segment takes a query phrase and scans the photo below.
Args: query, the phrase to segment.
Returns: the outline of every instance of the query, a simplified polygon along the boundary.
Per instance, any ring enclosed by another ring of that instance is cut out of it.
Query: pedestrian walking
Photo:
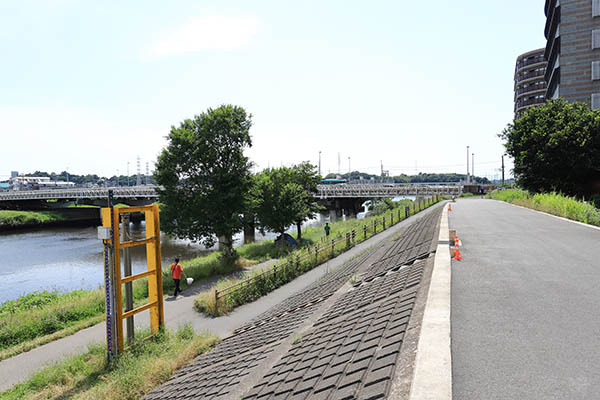
[[[331,229],[328,223],[327,222],[324,228],[326,236],[327,237],[329,237],[330,233],[330,229]]]
[[[171,265],[172,278],[174,282],[175,286],[175,288],[173,296],[177,298],[177,294],[182,292],[180,288],[180,283],[181,275],[182,273],[186,279],[187,277],[180,264],[179,263],[179,258],[175,258],[175,262]]]

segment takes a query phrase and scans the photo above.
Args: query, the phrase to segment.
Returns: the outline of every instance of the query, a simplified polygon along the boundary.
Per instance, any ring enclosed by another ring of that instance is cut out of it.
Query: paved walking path
[[[453,205],[450,214],[450,228],[456,229],[463,244],[464,262],[452,261],[452,349],[454,398],[462,400],[477,399],[594,399],[599,397],[600,377],[600,279],[600,231],[530,210],[491,200],[462,199]]]
[[[170,296],[165,296],[165,314],[166,326],[170,329],[174,329],[186,323],[190,323],[197,332],[208,332],[223,337],[228,336],[234,331],[280,302],[305,288],[320,277],[355,257],[359,254],[396,233],[408,224],[428,214],[432,209],[430,208],[361,243],[347,252],[308,272],[300,277],[252,303],[239,307],[226,316],[215,318],[206,317],[193,310],[194,298],[198,293],[211,287],[216,279],[207,282],[203,282],[187,289],[175,299]],[[105,341],[105,323],[100,323],[68,337],[47,344],[0,362],[0,391],[5,390],[18,383],[23,381],[47,364],[61,360],[71,355],[78,354],[86,350],[89,344]],[[136,325],[148,326],[148,312],[135,317]],[[273,260],[255,267],[264,268],[273,265]]]

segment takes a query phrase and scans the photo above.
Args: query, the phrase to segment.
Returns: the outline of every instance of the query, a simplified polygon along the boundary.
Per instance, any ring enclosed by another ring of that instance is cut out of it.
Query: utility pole
[[[321,153],[323,152],[319,151],[318,168],[318,169],[319,176],[323,176],[321,174]]]
[[[504,160],[504,156],[502,156],[502,168],[501,166],[502,174],[502,184],[504,187],[505,175],[505,171]]]
[[[127,184],[128,188],[130,186],[129,173],[129,167],[130,163],[128,160],[127,165]]]
[[[150,176],[149,169],[149,162],[146,162],[146,185],[149,185],[149,180]]]
[[[338,175],[341,175],[341,161],[340,154],[338,151]]]
[[[472,162],[471,166],[472,164],[471,172],[473,177],[473,181],[475,182],[474,165],[474,153],[472,153]]]
[[[348,160],[348,174],[350,175],[351,172],[351,158],[349,155]],[[350,177],[349,175],[349,179]]]
[[[466,182],[468,185],[469,181],[469,146],[467,146],[467,171]]]

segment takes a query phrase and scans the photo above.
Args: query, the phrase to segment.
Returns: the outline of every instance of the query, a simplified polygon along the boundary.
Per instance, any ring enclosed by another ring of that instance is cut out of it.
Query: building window
[[[591,80],[595,81],[596,80],[600,80],[600,61],[593,61],[591,64],[592,73],[591,74]]]
[[[595,17],[600,16],[600,0],[592,0],[592,16]]]
[[[592,49],[596,49],[600,48],[600,29],[594,29],[596,30],[592,30]]]
[[[591,108],[592,110],[596,110],[600,109],[600,93],[595,93],[591,95]]]

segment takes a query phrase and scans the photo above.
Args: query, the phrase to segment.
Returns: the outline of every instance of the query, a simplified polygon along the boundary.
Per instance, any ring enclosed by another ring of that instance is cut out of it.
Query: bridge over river
[[[332,216],[336,215],[340,216],[343,212],[347,215],[354,215],[360,211],[363,203],[367,200],[374,198],[392,198],[402,196],[458,195],[462,192],[462,185],[458,183],[412,183],[407,184],[318,184],[318,191],[315,195],[321,205],[325,206]],[[133,186],[129,187],[99,188],[82,188],[24,191],[16,191],[0,193],[0,208],[17,209],[24,209],[47,208],[49,199],[57,202],[53,204],[49,206],[64,207],[64,203],[73,202],[92,205],[105,206],[109,188],[113,191],[115,202],[131,205],[142,205],[151,203],[157,200],[156,186]]]

